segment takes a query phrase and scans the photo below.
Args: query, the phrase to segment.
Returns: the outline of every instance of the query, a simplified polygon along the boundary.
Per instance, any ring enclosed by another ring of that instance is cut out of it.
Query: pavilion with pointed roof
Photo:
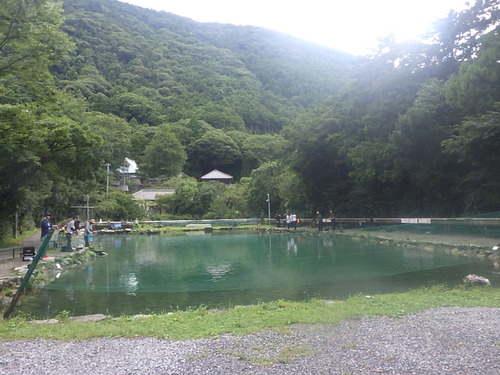
[[[216,169],[215,169],[210,172],[204,175],[199,178],[203,181],[217,181],[222,182],[229,185],[231,184],[233,180],[233,176],[227,174],[220,171]]]

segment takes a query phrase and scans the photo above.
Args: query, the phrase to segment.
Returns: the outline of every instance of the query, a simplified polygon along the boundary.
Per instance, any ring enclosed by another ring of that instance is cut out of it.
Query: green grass
[[[12,237],[5,239],[4,240],[4,241],[0,243],[0,248],[4,248],[21,246],[26,239],[37,233],[39,234],[40,230],[34,229],[33,230],[25,231],[21,235],[16,238],[12,238]]]
[[[73,339],[89,339],[95,337],[155,337],[173,340],[196,338],[211,338],[226,334],[242,335],[268,329],[273,329],[285,332],[289,325],[296,323],[338,323],[342,320],[362,316],[377,316],[382,315],[397,317],[429,308],[450,306],[473,307],[500,307],[500,288],[468,288],[450,289],[440,286],[415,290],[404,293],[369,296],[357,295],[341,301],[312,300],[305,302],[278,301],[249,306],[239,306],[222,310],[208,310],[203,307],[189,311],[180,311],[173,313],[140,318],[127,317],[112,318],[97,322],[86,323],[70,321],[65,313],[58,324],[48,324],[36,325],[25,318],[19,317],[0,321],[0,339],[31,339],[38,338],[68,340]]]

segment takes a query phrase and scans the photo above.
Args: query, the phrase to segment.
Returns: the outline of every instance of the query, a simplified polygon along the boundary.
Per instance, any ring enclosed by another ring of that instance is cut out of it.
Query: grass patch
[[[312,300],[305,302],[278,301],[249,306],[239,306],[222,310],[212,311],[204,308],[139,318],[124,317],[107,319],[99,322],[84,323],[63,319],[57,324],[48,324],[36,325],[25,318],[19,317],[0,321],[0,339],[32,339],[37,338],[67,340],[74,339],[88,339],[96,337],[156,337],[171,340],[211,338],[226,334],[244,335],[267,329],[286,331],[289,325],[296,323],[338,323],[345,319],[361,316],[384,316],[397,317],[429,308],[454,306],[465,307],[500,307],[500,289],[492,288],[466,288],[450,289],[440,286],[429,288],[422,288],[404,293],[375,295],[370,298],[360,295],[353,296],[345,300],[332,303],[321,300]]]
[[[22,246],[23,242],[27,239],[33,235],[40,232],[40,230],[38,229],[34,229],[32,230],[24,231],[23,233],[16,238],[10,238],[4,239],[4,241],[0,243],[0,248],[4,248]]]

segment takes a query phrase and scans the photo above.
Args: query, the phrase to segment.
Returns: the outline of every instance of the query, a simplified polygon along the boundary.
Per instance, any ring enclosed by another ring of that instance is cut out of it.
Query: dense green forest
[[[112,0],[1,0],[0,17],[0,239],[11,236],[16,215],[26,228],[38,222],[44,210],[50,210],[58,221],[72,214],[71,206],[80,205],[90,196],[96,218],[124,220],[144,217],[143,209],[127,194],[113,189],[106,194],[106,164],[115,172],[127,156],[138,163],[142,185],[175,188],[176,193],[157,200],[165,218],[226,218],[258,216],[267,211],[267,193],[274,212],[296,211],[302,217],[333,209],[338,216],[460,216],[500,210],[500,84],[499,0],[477,0],[465,11],[453,12],[433,25],[426,41],[397,44],[389,37],[380,41],[379,50],[369,57],[356,57],[261,28],[197,22],[169,13],[149,10]],[[199,177],[215,168],[234,176],[235,184],[199,183]]]

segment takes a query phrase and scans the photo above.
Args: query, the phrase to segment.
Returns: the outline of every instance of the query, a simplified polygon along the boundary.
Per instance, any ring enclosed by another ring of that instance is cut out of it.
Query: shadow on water
[[[302,300],[314,297],[336,299],[359,293],[368,294],[399,292],[419,287],[445,283],[451,286],[461,284],[464,276],[470,273],[477,273],[489,277],[494,286],[500,286],[500,277],[490,262],[480,262],[463,256],[342,239],[326,236],[287,234],[230,233],[192,236],[103,236],[98,240],[109,255],[95,260],[93,264],[63,273],[59,278],[24,299],[18,310],[40,318],[52,317],[61,311],[69,311],[74,315],[102,313],[116,316],[124,314],[159,313],[203,305],[211,308],[250,304],[281,299]]]

